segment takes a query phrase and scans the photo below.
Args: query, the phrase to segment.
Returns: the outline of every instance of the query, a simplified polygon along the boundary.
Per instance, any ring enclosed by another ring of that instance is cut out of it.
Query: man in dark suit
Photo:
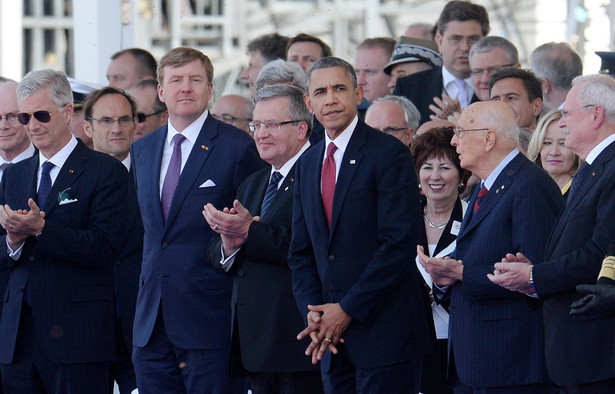
[[[246,382],[243,378],[229,380],[227,370],[230,346],[232,278],[215,271],[207,261],[208,244],[213,232],[200,212],[208,202],[216,206],[231,206],[239,185],[245,177],[264,165],[247,133],[209,117],[207,106],[212,94],[213,67],[209,58],[201,52],[192,48],[180,47],[170,51],[161,59],[158,70],[160,99],[168,106],[169,124],[133,143],[131,155],[139,204],[145,230],[142,270],[133,331],[133,360],[139,388],[145,392],[168,393],[245,392]]]
[[[496,102],[474,103],[463,112],[451,143],[456,147],[462,167],[471,171],[483,182],[475,187],[459,233],[453,258],[430,258],[421,252],[418,257],[437,286],[434,290],[438,300],[450,296],[449,347],[449,377],[456,392],[483,393],[541,393],[548,390],[548,379],[545,366],[543,345],[544,341],[540,303],[514,292],[506,291],[490,282],[487,277],[495,261],[506,251],[517,251],[540,257],[544,252],[548,234],[562,206],[561,195],[557,186],[547,174],[522,155],[517,148],[518,128],[514,112],[507,104]]]
[[[398,79],[394,94],[407,97],[417,108],[421,114],[421,124],[429,120],[432,113],[429,107],[434,103],[434,98],[441,99],[446,103],[458,100],[462,110],[473,102],[477,101],[472,82],[469,60],[469,51],[473,44],[488,34],[490,29],[487,11],[483,6],[469,2],[456,0],[447,3],[440,15],[436,24],[437,28],[435,39],[442,57],[443,67],[438,67]]]
[[[236,375],[249,372],[252,393],[257,394],[267,393],[308,394],[322,392],[320,368],[311,364],[303,351],[309,344],[309,339],[298,342],[295,335],[304,328],[303,317],[297,308],[292,292],[291,273],[287,263],[292,217],[295,163],[308,148],[312,116],[303,101],[303,90],[290,85],[274,85],[257,90],[253,123],[254,137],[261,158],[272,165],[247,178],[242,185],[232,208],[219,210],[209,203],[204,210],[204,215],[210,225],[220,236],[213,237],[210,243],[210,260],[217,269],[221,268],[234,275],[233,302],[231,374]]]
[[[127,224],[118,254],[114,261],[114,279],[116,302],[116,335],[118,358],[111,366],[111,379],[117,382],[120,392],[129,394],[137,387],[135,374],[131,359],[132,351],[132,333],[142,256],[143,238],[143,227],[135,190],[129,151],[136,133],[137,106],[129,95],[122,90],[111,87],[105,88],[91,92],[84,103],[84,132],[92,139],[94,150],[112,155],[121,162],[129,172],[128,210],[125,214],[127,218]]]
[[[419,207],[417,182],[408,148],[394,138],[364,124],[357,116],[356,106],[362,100],[362,89],[358,86],[353,67],[341,59],[327,56],[314,64],[308,74],[306,104],[325,128],[325,140],[303,155],[296,167],[294,210],[289,264],[293,272],[293,290],[301,313],[306,314],[307,328],[298,335],[299,340],[309,335],[312,341],[306,352],[315,363],[322,359],[322,373],[325,392],[418,392],[422,355],[431,350],[427,307],[418,270],[412,263],[421,217]]]
[[[9,80],[0,83],[0,181],[5,169],[20,161],[24,160],[33,156],[37,152],[29,139],[26,130],[24,126],[20,124],[17,118],[17,113],[19,112],[16,92],[18,84],[14,81]],[[8,272],[4,270],[0,269],[0,295],[4,295],[8,278]],[[2,393],[2,382],[0,373],[0,393]],[[0,314],[2,309],[2,303],[0,303]]]
[[[615,317],[597,319],[569,313],[571,304],[583,296],[574,288],[578,285],[595,283],[610,242],[615,238],[615,176],[615,143],[615,80],[602,74],[576,77],[565,101],[559,126],[567,130],[566,146],[586,161],[575,176],[565,208],[559,217],[549,239],[545,254],[533,258],[524,254],[507,254],[502,263],[495,264],[496,272],[489,279],[506,288],[528,294],[535,294],[544,301],[544,319],[546,346],[546,360],[550,377],[565,393],[602,393],[611,392],[615,386],[615,335]],[[538,260],[540,264],[533,265]]]
[[[125,167],[107,155],[92,151],[71,135],[69,126],[72,115],[72,95],[70,85],[64,73],[51,70],[29,72],[20,83],[17,90],[20,110],[19,121],[27,127],[28,134],[40,153],[7,169],[0,190],[0,223],[7,233],[0,241],[0,265],[10,273],[0,324],[0,357],[5,392],[52,393],[108,393],[109,364],[115,357],[115,330],[113,284],[113,259],[122,237],[116,229],[125,227],[123,213],[127,208],[124,197],[128,190],[128,179]]]

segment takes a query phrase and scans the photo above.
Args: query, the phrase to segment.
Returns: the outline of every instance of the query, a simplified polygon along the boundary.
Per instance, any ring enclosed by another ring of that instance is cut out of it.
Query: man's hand
[[[431,276],[433,282],[442,287],[450,285],[461,279],[462,281],[463,273],[463,264],[461,260],[457,260],[446,257],[442,258],[434,258],[426,255],[422,246],[418,245],[417,248],[417,254],[419,258],[419,261],[424,268]]]
[[[351,317],[343,311],[339,303],[330,303],[328,304],[314,306],[308,305],[309,312],[307,316],[308,326],[296,337],[300,340],[309,335],[312,341],[306,350],[305,354],[312,357],[312,363],[315,364],[322,359],[324,352],[328,349],[334,354],[338,353],[336,345],[344,342],[342,336],[351,321]]]
[[[10,247],[15,250],[23,243],[28,236],[34,236],[42,232],[45,224],[45,213],[41,211],[32,198],[28,199],[29,210],[14,210],[7,204],[0,206],[0,223],[7,233],[7,241]]]
[[[487,274],[488,278],[494,283],[510,291],[517,291],[526,294],[535,294],[536,292],[534,288],[530,286],[529,282],[531,269],[533,266],[530,260],[525,257],[522,253],[512,254],[509,253],[499,262],[494,265],[495,270],[493,274]]]
[[[232,208],[225,208],[222,210],[218,210],[210,203],[204,206],[202,213],[205,218],[212,229],[214,231],[221,235],[223,249],[226,257],[236,251],[245,243],[250,226],[253,221],[257,221],[261,220],[258,216],[252,217],[248,210],[237,200],[235,200]]]
[[[447,94],[443,94],[442,99],[435,97],[434,100],[434,104],[429,105],[429,109],[434,113],[430,117],[431,120],[435,120],[440,119],[448,120],[456,124],[459,116],[461,112],[461,107],[458,99],[451,99]]]
[[[615,285],[593,284],[595,285],[578,285],[576,288],[579,293],[590,293],[572,304],[570,312],[571,315],[580,314],[587,316],[592,316],[602,318],[609,318],[615,316]]]

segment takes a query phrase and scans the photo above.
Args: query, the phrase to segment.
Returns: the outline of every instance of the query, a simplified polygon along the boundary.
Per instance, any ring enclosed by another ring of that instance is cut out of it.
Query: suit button
[[[245,275],[244,270],[243,272],[242,270],[238,272],[238,276],[243,277]]]
[[[164,243],[162,243],[162,248],[166,248],[168,245],[166,242]]]
[[[332,261],[336,258],[332,255],[329,255],[328,258],[329,261]]]
[[[30,256],[29,259],[29,261],[33,262],[34,260],[35,262],[35,257],[34,256]]]
[[[116,265],[120,265],[121,261],[122,260],[116,260],[115,263]]]

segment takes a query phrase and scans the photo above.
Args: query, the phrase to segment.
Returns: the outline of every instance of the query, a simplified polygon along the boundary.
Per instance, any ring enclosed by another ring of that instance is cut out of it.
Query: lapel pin
[[[289,189],[288,185],[284,190],[285,191],[287,191]]]
[[[592,172],[592,176],[595,176],[596,175],[595,172]]]
[[[71,174],[75,172],[71,169],[69,169],[69,173],[71,173]]]
[[[201,145],[201,149],[205,150],[206,151],[210,150],[208,149],[210,148],[205,145]]]
[[[350,163],[351,165],[356,164],[356,162],[353,158],[351,161],[350,159]]]

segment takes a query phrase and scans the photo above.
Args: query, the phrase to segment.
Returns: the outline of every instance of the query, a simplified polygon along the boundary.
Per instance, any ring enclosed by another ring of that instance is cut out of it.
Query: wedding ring
[[[325,341],[329,343],[333,342],[330,340],[332,339],[327,338],[324,338]]]
[[[213,227],[214,230],[217,230],[218,228],[218,224],[215,224]]]

